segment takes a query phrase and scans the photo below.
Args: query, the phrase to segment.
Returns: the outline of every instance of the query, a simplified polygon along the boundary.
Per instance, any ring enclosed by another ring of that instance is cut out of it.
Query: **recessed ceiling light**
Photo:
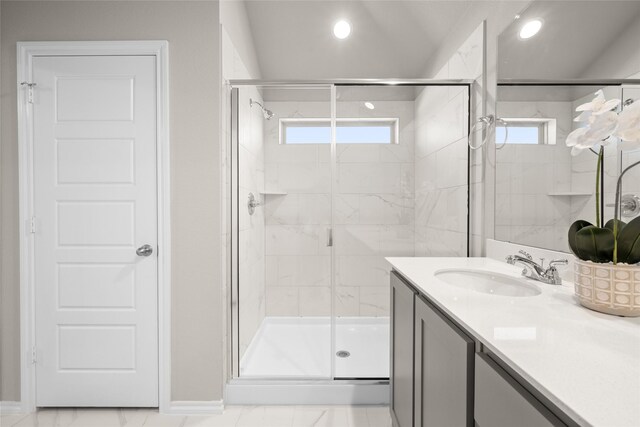
[[[366,108],[370,109],[371,110],[375,109],[375,105],[373,103],[369,102],[365,102],[364,104]]]
[[[350,34],[351,30],[351,26],[348,21],[343,20],[339,20],[334,26],[333,32],[334,32],[335,37],[339,39],[343,39],[347,38]]]
[[[522,39],[527,39],[532,37],[537,34],[540,30],[542,26],[542,21],[538,19],[534,19],[527,22],[522,26],[518,36]]]

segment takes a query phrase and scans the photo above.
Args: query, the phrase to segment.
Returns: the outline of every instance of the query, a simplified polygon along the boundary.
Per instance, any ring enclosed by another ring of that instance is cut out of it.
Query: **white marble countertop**
[[[528,283],[534,284],[542,291],[540,295],[518,298],[486,294],[449,285],[433,275],[437,270],[455,268],[485,270],[498,272],[520,278],[522,268],[487,258],[407,258],[393,257],[387,259],[394,268],[445,312],[580,425],[605,426],[609,427],[640,426],[640,318],[626,318],[607,315],[582,308],[573,296],[573,285],[553,286],[527,279]]]

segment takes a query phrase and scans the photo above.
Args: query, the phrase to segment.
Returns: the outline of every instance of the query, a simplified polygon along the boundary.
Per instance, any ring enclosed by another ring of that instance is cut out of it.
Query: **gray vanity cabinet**
[[[415,311],[415,348],[414,425],[418,427],[463,426],[472,427],[474,422],[473,415],[473,381],[474,341],[470,338],[428,302],[416,296]]]
[[[391,410],[394,427],[456,427],[473,426],[473,364],[474,342],[433,306],[418,296],[417,292],[393,272],[391,279]]]
[[[390,406],[394,427],[413,427],[413,398],[414,376],[413,368],[414,362],[414,320],[415,292],[401,280],[394,271],[391,275],[391,312],[390,319],[391,341],[391,393]]]
[[[521,385],[517,382],[494,361],[487,354],[479,353],[475,357],[475,419],[478,427],[540,427],[567,426],[536,399]]]
[[[391,275],[391,393],[390,408],[394,427],[540,427],[563,426],[577,427],[578,425],[542,396],[515,373],[508,372],[506,366],[493,354],[489,355],[481,342],[477,342],[459,325],[445,314],[394,270]]]

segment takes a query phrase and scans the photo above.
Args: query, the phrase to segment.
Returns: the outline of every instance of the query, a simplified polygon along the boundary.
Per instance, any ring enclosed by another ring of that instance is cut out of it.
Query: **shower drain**
[[[341,358],[345,358],[350,356],[350,352],[342,350],[337,352],[336,355]]]

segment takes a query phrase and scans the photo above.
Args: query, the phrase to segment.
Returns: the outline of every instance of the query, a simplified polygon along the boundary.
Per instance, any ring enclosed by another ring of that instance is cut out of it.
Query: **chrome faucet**
[[[528,278],[552,285],[562,285],[562,280],[556,267],[556,265],[564,265],[568,264],[568,260],[564,259],[550,261],[548,268],[544,269],[544,258],[541,258],[540,264],[536,263],[533,259],[531,255],[522,250],[518,252],[522,255],[511,255],[506,258],[507,263],[511,265],[518,263],[522,264],[525,267],[522,271],[522,275]]]

